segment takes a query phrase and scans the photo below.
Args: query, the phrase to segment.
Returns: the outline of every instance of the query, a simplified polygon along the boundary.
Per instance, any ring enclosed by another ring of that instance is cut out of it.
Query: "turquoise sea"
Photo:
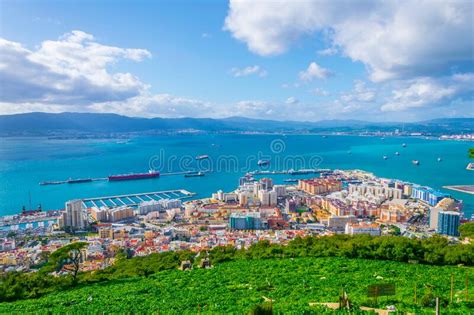
[[[108,140],[55,140],[44,138],[0,138],[0,215],[19,213],[23,205],[29,207],[31,195],[31,207],[35,208],[39,203],[47,210],[63,208],[66,201],[71,199],[176,189],[183,189],[198,193],[198,197],[206,197],[220,189],[227,191],[234,190],[238,183],[238,178],[250,170],[256,170],[258,159],[271,159],[269,169],[300,168],[318,167],[322,168],[361,169],[372,172],[381,177],[395,178],[437,188],[447,185],[474,184],[474,172],[464,169],[469,161],[467,152],[472,143],[456,141],[444,141],[416,138],[390,138],[350,136],[282,135],[187,135],[140,137],[132,138],[127,141],[120,139]],[[213,169],[203,177],[186,178],[182,175],[165,176],[155,179],[116,182],[98,181],[90,183],[40,186],[38,182],[62,180],[70,178],[101,178],[114,174],[148,171],[150,164],[164,173],[172,171],[187,171],[197,169]],[[474,196],[458,192],[446,191],[465,202],[465,210],[467,217],[474,213]],[[195,155],[209,155],[210,159],[198,161],[194,160]],[[289,175],[274,176],[277,182],[292,177]],[[414,166],[411,162],[414,158],[420,160],[420,166]],[[438,156],[442,158],[442,162],[437,161]]]

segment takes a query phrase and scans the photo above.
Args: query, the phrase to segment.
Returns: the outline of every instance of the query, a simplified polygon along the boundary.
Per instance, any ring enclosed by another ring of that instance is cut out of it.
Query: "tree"
[[[81,259],[81,249],[85,247],[88,244],[85,242],[76,242],[65,246],[57,250],[50,255],[48,262],[45,267],[41,270],[47,272],[60,271],[66,265],[71,265],[70,272],[73,278],[74,285],[77,281],[77,275],[79,271]]]
[[[459,231],[462,238],[474,238],[474,222],[467,222],[469,223],[465,223],[459,226]]]

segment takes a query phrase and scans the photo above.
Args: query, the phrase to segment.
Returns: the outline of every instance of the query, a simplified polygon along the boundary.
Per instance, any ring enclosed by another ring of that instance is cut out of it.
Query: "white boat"
[[[395,155],[397,155],[397,156],[401,154],[397,151],[396,153],[395,151]]]
[[[437,159],[438,162],[441,162],[442,160],[441,156],[440,158],[439,156]]]
[[[268,160],[260,160],[256,163],[260,166],[269,165],[270,163],[270,161]]]
[[[388,158],[385,154],[383,157],[384,160],[388,159]]]
[[[420,164],[419,160],[412,160],[412,162],[413,164],[418,166]]]
[[[406,147],[406,144],[404,143],[403,142],[402,147]]]
[[[474,163],[469,163],[466,168],[466,170],[474,171]]]
[[[196,156],[195,159],[198,160],[207,159],[210,157],[207,155],[198,155],[200,156]]]

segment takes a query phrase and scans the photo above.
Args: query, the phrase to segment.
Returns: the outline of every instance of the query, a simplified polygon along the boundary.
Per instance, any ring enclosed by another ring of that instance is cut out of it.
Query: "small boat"
[[[269,165],[270,163],[270,161],[268,160],[260,160],[256,163],[260,166],[262,166]]]
[[[384,160],[387,160],[388,158],[385,154],[383,157]]]
[[[299,181],[298,179],[285,179],[284,182],[291,183],[295,183]]]
[[[196,156],[195,159],[198,160],[208,159],[210,157],[207,155],[198,155],[200,156]]]
[[[420,164],[419,160],[412,160],[412,164],[416,165],[416,166],[420,165]]]
[[[404,143],[403,142],[402,147],[406,147],[406,144]]]
[[[205,173],[203,172],[198,172],[194,173],[191,173],[185,174],[185,177],[200,177],[205,175]]]
[[[327,136],[325,135],[322,136],[323,138],[327,138]]]
[[[438,162],[441,162],[442,160],[441,156],[440,158],[439,156],[437,159]]]
[[[348,153],[350,155],[353,153],[349,150]]]
[[[466,170],[474,171],[474,163],[470,163],[466,166]]]
[[[401,154],[397,151],[396,153],[395,151],[395,155],[397,155],[397,156]]]

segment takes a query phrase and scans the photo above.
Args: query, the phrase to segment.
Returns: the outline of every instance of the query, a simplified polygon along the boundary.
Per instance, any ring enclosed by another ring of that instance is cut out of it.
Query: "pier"
[[[331,172],[331,170],[329,169],[307,169],[295,170],[289,169],[291,170],[257,170],[249,172],[252,175],[274,175],[283,174],[294,175],[315,174],[327,172]]]
[[[38,184],[42,186],[54,185],[67,184],[71,184],[88,183],[98,181],[109,181],[108,177],[102,177],[98,178],[91,178],[77,179],[73,179],[54,181],[43,181]],[[160,173],[159,177],[166,176],[184,175],[189,174],[196,173],[200,171],[198,170],[194,171],[181,171],[164,173]],[[201,171],[199,172],[205,173],[211,172],[209,171]],[[150,179],[154,179],[152,178],[147,178]],[[130,180],[134,180],[136,179],[132,179]]]
[[[443,186],[443,188],[444,188],[456,191],[474,195],[474,185],[452,185],[450,186]]]
[[[143,202],[148,201],[158,201],[164,199],[181,199],[190,198],[196,194],[183,189],[178,190],[172,190],[152,192],[132,194],[120,195],[82,199],[83,204],[85,208],[95,207],[99,207],[106,206],[104,207],[131,206],[136,206]]]

